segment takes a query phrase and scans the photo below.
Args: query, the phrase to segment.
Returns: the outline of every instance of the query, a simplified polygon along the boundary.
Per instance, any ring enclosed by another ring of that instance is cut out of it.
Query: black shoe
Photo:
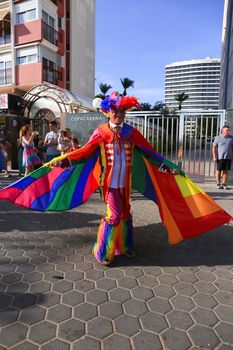
[[[223,189],[223,185],[219,184],[217,184],[217,188],[219,189]]]
[[[224,190],[229,190],[229,186],[228,188],[227,184],[224,184],[222,185]]]

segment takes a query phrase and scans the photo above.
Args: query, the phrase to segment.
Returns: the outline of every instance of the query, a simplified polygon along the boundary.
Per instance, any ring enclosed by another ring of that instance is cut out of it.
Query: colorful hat
[[[130,110],[133,108],[141,109],[141,105],[139,103],[137,98],[133,96],[122,96],[117,92],[113,92],[110,96],[106,97],[101,103],[100,106],[102,110],[105,115],[109,116],[110,107],[111,108],[128,110]]]

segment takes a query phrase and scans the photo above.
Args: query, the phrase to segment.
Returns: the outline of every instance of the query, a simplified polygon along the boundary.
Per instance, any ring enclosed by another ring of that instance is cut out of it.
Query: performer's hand
[[[175,175],[180,175],[180,173],[178,169],[172,169],[172,174]]]

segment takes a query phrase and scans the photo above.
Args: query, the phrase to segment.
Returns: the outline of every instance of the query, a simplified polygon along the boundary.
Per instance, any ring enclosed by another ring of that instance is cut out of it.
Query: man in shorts
[[[231,168],[231,164],[233,156],[233,137],[230,133],[230,127],[226,125],[221,129],[221,134],[216,137],[214,141],[212,150],[213,160],[217,164],[216,177],[217,187],[220,189],[229,189],[227,185],[228,175],[228,173]]]

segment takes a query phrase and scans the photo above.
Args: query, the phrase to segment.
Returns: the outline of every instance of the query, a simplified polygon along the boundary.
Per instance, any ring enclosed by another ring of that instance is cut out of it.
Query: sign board
[[[88,113],[65,114],[64,113],[61,117],[61,127],[62,129],[69,128],[74,136],[78,138],[80,144],[83,145],[87,142],[95,129],[100,125],[105,123],[109,120],[108,119],[103,113],[97,112],[92,112]]]
[[[8,109],[8,94],[0,94],[0,109]]]

